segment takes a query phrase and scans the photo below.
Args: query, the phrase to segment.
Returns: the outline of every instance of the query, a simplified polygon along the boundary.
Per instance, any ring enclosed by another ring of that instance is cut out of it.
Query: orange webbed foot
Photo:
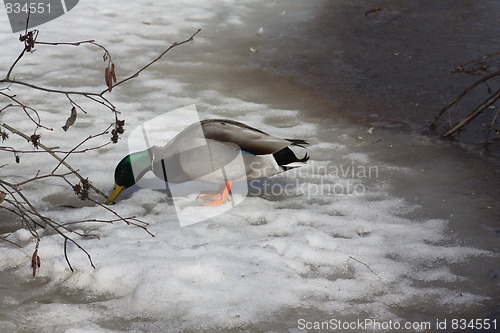
[[[214,200],[221,196],[221,194],[224,189],[225,185],[224,185],[220,187],[220,189],[212,191],[204,192],[198,195],[197,198],[209,201],[210,200]]]
[[[218,191],[214,191],[206,193],[201,194],[197,197],[199,198],[207,200],[212,200],[201,205],[203,206],[217,206],[221,205],[226,202],[229,201],[229,194],[231,190],[232,181],[226,181],[226,184],[221,186]]]

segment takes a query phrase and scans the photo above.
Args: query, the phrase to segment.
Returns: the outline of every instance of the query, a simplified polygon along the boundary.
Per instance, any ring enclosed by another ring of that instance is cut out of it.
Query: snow
[[[169,75],[169,65],[180,65],[186,70],[207,66],[202,63],[183,59],[183,55],[209,44],[210,40],[201,33],[193,43],[178,48],[132,82],[109,95],[126,120],[127,136],[139,124],[165,112],[195,103],[203,118],[226,117],[247,123],[277,136],[302,138],[312,142],[307,151],[311,158],[309,165],[256,184],[257,193],[246,198],[234,208],[203,222],[181,228],[175,210],[162,190],[134,188],[126,191],[112,208],[123,216],[135,216],[148,223],[153,237],[139,228],[121,223],[85,223],[77,227],[79,232],[98,235],[99,239],[73,237],[90,253],[96,268],[91,267],[85,254],[72,244],[68,244],[68,255],[75,271],[71,272],[66,264],[61,237],[45,230],[40,246],[41,267],[33,279],[29,265],[35,244],[25,229],[14,231],[8,239],[22,243],[22,249],[0,242],[0,270],[23,282],[24,288],[37,290],[31,300],[16,303],[11,297],[1,298],[0,307],[9,320],[0,319],[0,329],[36,328],[37,332],[62,332],[71,333],[152,331],[171,332],[182,330],[247,328],[266,331],[267,324],[276,320],[278,327],[295,329],[297,320],[292,311],[325,313],[345,318],[370,317],[401,320],[397,309],[410,305],[417,307],[431,303],[437,313],[459,310],[487,299],[487,295],[458,292],[450,283],[464,279],[450,267],[474,258],[493,255],[486,251],[454,243],[448,235],[448,222],[440,219],[415,220],[406,215],[419,209],[390,194],[390,185],[381,177],[360,177],[333,172],[337,166],[378,166],[381,173],[386,172],[406,174],[409,169],[382,164],[367,154],[348,151],[357,140],[341,124],[333,128],[336,140],[321,135],[321,125],[307,120],[299,110],[280,109],[236,97],[229,92],[208,86],[196,95],[189,96],[189,82],[184,81],[181,74]],[[240,28],[250,9],[236,1],[217,1],[193,0],[182,3],[134,1],[116,2],[81,1],[70,13],[40,27],[40,40],[78,41],[91,38],[108,47],[122,77],[148,61],[172,42],[187,37],[200,27],[211,30]],[[104,89],[102,52],[89,47],[75,48],[67,46],[63,51],[58,47],[44,47],[24,57],[15,72],[16,78],[35,81],[41,85],[99,91]],[[45,94],[32,91],[28,94],[18,93],[25,103],[36,105],[43,122],[54,127],[53,131],[41,131],[42,143],[69,150],[88,135],[105,129],[113,120],[112,112],[82,100],[89,114],[79,113],[77,121],[66,133],[61,128],[71,108],[65,99],[47,99]],[[97,206],[79,202],[67,185],[54,179],[47,179],[22,188],[45,214],[58,221],[113,218],[112,214]],[[99,188],[108,191],[113,186],[113,172],[117,162],[129,151],[125,136],[118,144],[96,151],[72,155],[68,159]],[[16,181],[34,176],[38,170],[51,171],[55,163],[41,154],[23,154],[19,166],[8,153],[0,152],[2,179]],[[5,15],[0,15],[2,52],[0,63],[11,64],[21,46],[9,29]],[[34,127],[21,112],[2,111],[1,120],[29,133]],[[5,144],[18,144],[29,150],[29,143],[12,135]],[[106,143],[107,136],[93,140],[90,144]],[[252,30],[265,35],[266,26]],[[287,191],[276,193],[271,190],[286,186]],[[79,209],[64,207],[68,200]]]

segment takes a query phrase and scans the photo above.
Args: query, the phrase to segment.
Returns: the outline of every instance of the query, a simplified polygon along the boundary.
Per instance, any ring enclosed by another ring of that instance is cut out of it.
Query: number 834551
[[[24,13],[33,13],[31,14],[40,13],[38,14],[46,13],[50,13],[51,11],[50,3],[36,2],[32,3],[6,3],[5,6],[6,10],[8,14],[15,13],[13,14]]]

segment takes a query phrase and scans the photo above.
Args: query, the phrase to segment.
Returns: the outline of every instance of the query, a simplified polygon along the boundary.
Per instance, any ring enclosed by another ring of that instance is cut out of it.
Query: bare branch
[[[52,170],[52,174],[53,173],[58,169],[60,165],[64,164],[65,159],[71,154],[74,153],[75,150],[88,141],[94,138],[99,137],[108,133],[108,130],[114,125],[109,125],[105,130],[100,133],[93,135],[91,135],[82,141],[72,149],[68,152],[67,152],[65,157],[59,160],[59,162],[56,167]],[[109,144],[108,142],[106,145]],[[52,149],[51,152],[53,152]],[[105,195],[104,195],[105,197],[107,196]]]
[[[489,98],[478,106],[475,110],[470,113],[463,119],[444,134],[443,133],[442,137],[446,137],[451,136],[454,134],[466,125],[476,117],[482,112],[494,103],[500,98],[500,90],[498,90]]]
[[[11,234],[7,234],[7,235],[0,237],[0,240],[3,241],[4,241],[10,244],[19,248],[21,248],[21,245],[18,244],[14,242],[7,239]]]
[[[164,51],[157,57],[149,63],[130,76],[118,82],[113,85],[113,88],[130,80],[139,76],[139,74],[156,62],[161,59],[164,55],[172,49],[183,44],[193,41],[194,37],[202,30],[198,29],[191,37],[183,41],[174,43]],[[105,90],[101,92],[101,95],[107,92],[109,90]]]
[[[71,166],[62,159],[49,148],[44,145],[40,143],[36,144],[57,160],[73,173],[82,181],[85,179]],[[32,139],[23,133],[8,125],[0,121],[0,127],[3,127],[15,134],[20,136],[24,138],[29,141],[33,140]],[[95,187],[96,186],[91,185],[91,188],[97,193],[103,196],[103,197],[107,197],[104,193]]]
[[[383,282],[385,283],[379,275],[365,263],[351,256],[349,256],[347,261],[346,264],[346,266],[351,259],[365,266],[366,267],[376,276]]]
[[[72,243],[80,250],[86,254],[91,266],[95,268],[90,254],[78,243],[77,238],[99,238],[98,234],[88,234],[72,227],[88,223],[111,223],[120,222],[140,228],[153,237],[155,236],[146,228],[150,225],[134,216],[124,217],[109,207],[89,196],[89,189],[106,198],[105,194],[97,188],[75,168],[66,161],[70,155],[99,149],[119,140],[120,135],[124,133],[125,120],[117,118],[121,113],[116,108],[112,101],[103,96],[117,86],[137,77],[142,72],[159,60],[172,49],[193,40],[200,30],[197,31],[186,40],[172,44],[157,57],[131,75],[117,82],[115,71],[115,65],[112,60],[111,55],[105,47],[91,39],[77,42],[38,42],[39,30],[26,31],[25,34],[20,36],[20,40],[24,45],[23,49],[9,68],[4,78],[0,80],[0,84],[7,84],[6,88],[0,89],[0,98],[5,98],[9,103],[0,108],[0,114],[10,109],[21,108],[25,114],[35,126],[33,134],[28,134],[15,127],[0,120],[0,135],[1,143],[9,139],[9,132],[24,139],[33,144],[34,150],[20,149],[14,145],[0,146],[0,152],[8,152],[14,154],[16,163],[20,163],[20,154],[36,154],[43,153],[54,158],[57,162],[51,171],[39,170],[29,178],[15,182],[0,178],[0,209],[10,212],[20,219],[23,226],[29,230],[36,242],[31,262],[34,276],[41,263],[39,247],[41,239],[37,232],[38,228],[46,228],[47,234],[51,231],[61,236],[64,241],[64,255],[69,268],[73,271],[68,254],[68,243]],[[35,46],[73,46],[77,47],[83,44],[89,44],[97,47],[104,51],[103,60],[106,64],[104,72],[107,89],[101,92],[97,92],[55,88],[34,84],[28,81],[12,78],[15,68],[19,65],[22,58],[28,53],[33,53]],[[48,147],[41,142],[41,136],[36,132],[40,128],[52,131],[52,128],[43,125],[39,112],[33,107],[21,102],[12,91],[17,86],[24,87],[50,94],[65,96],[71,107],[71,113],[63,129],[67,130],[76,120],[77,109],[85,113],[88,112],[74,100],[76,96],[84,97],[92,102],[105,107],[111,111],[115,120],[104,130],[98,133],[89,135],[72,148],[68,150],[57,147]],[[43,214],[30,199],[28,194],[21,189],[27,185],[47,179],[54,179],[66,183],[76,194],[81,200],[88,200],[104,211],[112,214],[115,218],[107,219],[85,219],[72,221],[60,221]],[[111,141],[104,144],[89,144],[91,140],[110,133],[111,129]],[[7,239],[8,235],[0,237],[0,239],[13,245],[20,246]],[[63,173],[59,170],[62,165],[69,171]],[[0,168],[8,165],[3,163]],[[91,147],[83,147],[87,144]]]
[[[468,61],[456,67],[453,72],[461,72],[474,75],[478,70],[484,71],[488,69],[489,65],[489,64],[485,63],[485,60],[493,58],[500,55],[500,51],[499,51],[483,56],[482,57]],[[471,69],[467,69],[466,66],[471,64],[478,64],[477,66]]]
[[[500,71],[499,71],[492,73],[483,77],[475,82],[471,85],[469,86],[459,95],[454,100],[449,103],[440,111],[436,115],[434,120],[431,125],[432,129],[433,128],[435,127],[437,122],[442,115],[443,114],[452,106],[459,103],[463,97],[467,95],[470,92],[476,87],[485,82],[495,77],[500,75]]]

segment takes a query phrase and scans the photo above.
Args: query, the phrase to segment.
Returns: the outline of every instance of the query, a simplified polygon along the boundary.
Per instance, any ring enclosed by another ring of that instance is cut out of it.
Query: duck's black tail
[[[306,165],[306,162],[310,159],[306,152],[305,157],[298,159],[294,152],[289,148],[287,147],[273,154],[274,157],[278,165],[283,168],[284,171],[301,166]],[[303,140],[293,140],[297,142],[291,144],[299,146],[302,144],[307,144],[307,142]]]

